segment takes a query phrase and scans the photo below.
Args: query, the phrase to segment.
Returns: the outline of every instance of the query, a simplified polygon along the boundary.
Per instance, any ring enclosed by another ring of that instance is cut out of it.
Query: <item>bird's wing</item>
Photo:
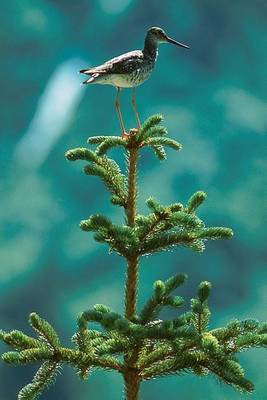
[[[137,68],[142,64],[143,60],[143,53],[139,50],[135,50],[137,51],[132,51],[121,55],[110,60],[109,60],[103,64],[96,67],[81,70],[80,72],[89,75],[97,73],[100,74],[122,74],[129,73]]]

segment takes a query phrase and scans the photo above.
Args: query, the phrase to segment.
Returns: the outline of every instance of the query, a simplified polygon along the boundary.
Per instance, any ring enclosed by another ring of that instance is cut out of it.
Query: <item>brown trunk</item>
[[[125,290],[125,318],[130,320],[136,313],[137,292],[138,282],[138,264],[139,262],[137,254],[127,258],[127,272]],[[127,204],[125,210],[126,213],[128,226],[134,227],[136,214],[136,199],[137,195],[136,184],[137,152],[136,148],[129,149],[128,168],[128,193]],[[140,381],[138,371],[135,367],[138,356],[138,349],[136,349],[131,356],[132,357],[125,356],[124,361],[125,368],[124,373],[124,380],[125,400],[137,400],[140,385]]]

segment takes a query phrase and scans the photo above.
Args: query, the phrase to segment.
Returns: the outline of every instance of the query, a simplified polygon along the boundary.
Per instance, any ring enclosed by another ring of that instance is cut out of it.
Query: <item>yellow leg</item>
[[[135,88],[133,88],[132,93],[132,98],[131,96],[132,104],[132,105],[134,112],[137,124],[138,129],[140,129],[141,125],[137,110],[136,103],[136,92]]]
[[[123,138],[127,137],[127,133],[125,129],[122,117],[120,106],[120,92],[121,88],[117,87],[117,93],[115,101],[115,106],[117,111],[120,124],[122,135]]]

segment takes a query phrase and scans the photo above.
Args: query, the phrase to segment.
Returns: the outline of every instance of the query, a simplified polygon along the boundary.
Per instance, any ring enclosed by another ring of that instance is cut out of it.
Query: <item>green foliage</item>
[[[163,116],[160,114],[155,114],[151,116],[143,123],[142,129],[138,132],[138,136],[142,136],[145,133],[149,132],[149,130],[157,126],[162,122],[163,122]]]
[[[134,323],[103,305],[96,305],[93,309],[83,312],[77,319],[78,330],[73,338],[74,348],[65,348],[60,346],[54,330],[47,322],[36,314],[31,314],[29,319],[30,323],[38,333],[39,339],[31,338],[18,331],[12,331],[8,333],[1,332],[1,339],[12,347],[20,347],[21,351],[4,353],[3,360],[9,363],[25,363],[39,361],[43,362],[32,382],[20,391],[18,399],[36,399],[41,392],[52,382],[59,367],[64,364],[72,364],[82,378],[86,378],[93,368],[103,368],[107,370],[114,370],[123,374],[124,366],[120,359],[120,355],[129,356],[134,345],[139,344],[139,355],[136,364],[142,380],[150,379],[171,374],[178,374],[189,371],[204,374],[213,373],[221,380],[245,392],[253,391],[253,385],[244,376],[243,370],[233,355],[249,347],[267,347],[266,325],[254,320],[234,321],[224,328],[208,329],[210,314],[207,303],[211,287],[209,282],[200,283],[196,298],[191,300],[191,311],[182,313],[174,320],[166,320],[156,319],[163,308],[170,305],[168,300],[172,292],[185,282],[186,274],[180,274],[170,278],[164,282],[156,281],[153,286],[155,291],[138,315],[138,323]],[[90,330],[87,325],[92,322],[100,324],[100,330]],[[179,297],[179,304],[175,304],[175,308],[183,303],[183,299]],[[52,350],[52,344],[57,346]],[[27,349],[31,343],[32,347]]]
[[[29,322],[32,327],[37,333],[42,340],[50,347],[55,350],[60,347],[60,342],[56,332],[55,331],[51,325],[46,321],[42,319],[35,313],[31,313],[29,317]]]
[[[167,281],[163,282],[159,280],[154,283],[154,293],[152,297],[148,300],[142,309],[140,313],[140,322],[143,324],[153,320],[158,314],[164,305],[169,305],[175,307],[179,307],[183,304],[184,300],[180,297],[179,298],[175,297],[171,297],[169,296],[171,292],[184,283],[187,278],[187,274],[179,274],[168,279]]]
[[[145,147],[147,146],[151,148],[154,152],[156,156],[159,160],[164,160],[167,158],[165,148],[165,146],[169,147],[175,150],[179,150],[183,147],[181,144],[172,139],[165,137],[168,133],[165,127],[159,124],[163,121],[162,115],[156,114],[147,119],[141,128],[136,135],[135,139],[135,143],[141,147]]]
[[[134,323],[103,305],[98,305],[82,314],[78,319],[78,330],[73,339],[77,347],[73,349],[58,348],[54,353],[47,347],[42,347],[43,335],[38,349],[34,348],[29,351],[30,356],[25,358],[25,349],[18,353],[10,352],[3,355],[4,360],[11,363],[37,361],[45,362],[34,378],[32,383],[26,386],[20,393],[21,399],[34,399],[52,380],[59,365],[66,363],[71,363],[83,377],[93,368],[101,367],[107,370],[116,370],[123,374],[124,367],[118,357],[132,352],[131,348],[136,342],[140,346],[137,366],[140,376],[145,380],[161,376],[197,370],[205,374],[211,372],[223,381],[236,387],[243,391],[251,391],[253,387],[251,383],[245,379],[242,368],[234,358],[232,354],[252,346],[266,346],[267,342],[264,324],[254,321],[235,321],[225,328],[208,330],[208,322],[210,315],[207,303],[211,285],[207,282],[203,282],[199,285],[197,297],[192,299],[191,312],[179,314],[181,326],[177,327],[177,320],[164,321],[155,319],[163,307],[169,305],[165,301],[172,292],[185,281],[186,275],[177,275],[164,282],[158,280],[154,284],[154,293],[141,311],[138,317],[140,323]],[[34,314],[34,322],[38,321],[38,332],[46,332],[49,337],[49,343],[54,342],[54,330],[46,321]],[[91,322],[97,322],[102,327],[100,331],[89,330],[86,325]],[[11,332],[8,334],[2,333],[3,340],[10,345],[10,335],[15,337],[19,336]],[[26,341],[32,340],[33,345],[37,346],[36,339],[27,337]],[[32,314],[29,319],[32,323]]]
[[[104,151],[100,151],[101,155],[100,156],[98,151],[92,151],[88,149],[84,148],[78,148],[71,150],[67,151],[65,155],[69,161],[85,160],[91,163],[84,167],[84,173],[87,175],[94,175],[100,177],[103,182],[108,190],[111,194],[116,200],[115,204],[123,206],[125,205],[127,193],[126,184],[126,177],[122,174],[118,165],[115,161],[110,159],[105,156],[102,156],[103,152]],[[101,146],[102,144],[106,142],[102,142]]]
[[[207,196],[208,195],[204,192],[202,191],[198,191],[194,193],[189,200],[187,206],[187,212],[190,213],[194,212],[205,200]]]
[[[20,391],[18,395],[18,400],[28,400],[37,399],[40,395],[44,389],[48,388],[55,380],[56,374],[59,365],[55,362],[44,362],[35,375],[32,382],[26,386],[22,389]]]
[[[114,224],[106,217],[102,215],[93,215],[87,220],[81,221],[80,226],[84,231],[91,231],[96,232],[95,239],[100,242],[107,243],[111,251],[115,251],[124,256],[129,256],[134,253],[141,256],[152,253],[171,249],[175,246],[185,246],[200,252],[204,250],[204,240],[213,239],[227,239],[231,238],[233,234],[231,229],[222,227],[205,228],[204,222],[180,203],[172,204],[168,206],[164,206],[160,204],[153,198],[148,198],[147,204],[152,213],[145,215],[137,215],[135,220],[136,226],[132,228],[126,225],[120,226]]]
[[[125,315],[118,314],[105,305],[97,304],[93,308],[83,312],[77,317],[77,330],[72,339],[71,347],[63,347],[55,330],[50,324],[35,313],[30,314],[29,323],[38,336],[33,338],[15,329],[8,333],[0,330],[0,337],[12,350],[2,355],[2,360],[11,364],[42,363],[32,381],[19,392],[18,399],[23,400],[37,399],[42,392],[54,381],[58,369],[65,364],[71,365],[82,379],[86,379],[93,369],[100,368],[109,371],[114,370],[123,375],[126,383],[125,393],[133,400],[138,398],[130,392],[138,393],[139,382],[159,377],[190,372],[199,375],[214,374],[219,380],[244,392],[252,392],[253,384],[244,377],[244,372],[236,357],[239,352],[254,347],[267,347],[267,323],[262,324],[255,320],[233,321],[224,327],[210,328],[211,313],[208,304],[211,286],[207,281],[201,282],[189,308],[187,302],[174,292],[187,280],[187,274],[177,274],[164,281],[158,279],[153,286],[153,293],[140,310],[136,310],[137,274],[139,261],[141,256],[184,246],[198,252],[204,251],[206,240],[229,239],[233,236],[232,230],[224,227],[206,227],[204,223],[196,214],[198,208],[206,198],[206,193],[199,191],[193,194],[185,206],[179,202],[168,205],[163,205],[151,196],[146,202],[150,212],[144,216],[136,213],[136,165],[138,152],[145,147],[150,147],[161,161],[166,158],[165,146],[178,151],[182,146],[177,142],[167,137],[167,130],[161,125],[163,118],[158,114],[149,118],[138,131],[133,129],[129,133],[127,139],[115,136],[96,136],[88,139],[89,145],[97,145],[96,149],[78,148],[67,151],[66,158],[71,161],[82,160],[89,162],[84,168],[85,174],[98,176],[103,182],[110,193],[112,204],[123,206],[125,213],[125,224],[119,225],[112,222],[107,216],[99,214],[93,215],[80,223],[81,229],[87,232],[93,232],[96,241],[107,244],[110,250],[125,258],[127,262],[127,275],[125,291]],[[118,164],[106,156],[107,151],[118,146],[125,150],[128,177],[122,173]],[[162,320],[162,311],[171,306],[175,311],[175,318]],[[97,323],[98,329],[93,329]]]

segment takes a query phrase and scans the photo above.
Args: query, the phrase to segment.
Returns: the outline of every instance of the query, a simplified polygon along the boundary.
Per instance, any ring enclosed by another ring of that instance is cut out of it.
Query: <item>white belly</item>
[[[141,78],[137,70],[130,75],[124,74],[112,74],[105,76],[102,77],[96,80],[94,83],[101,84],[107,84],[112,85],[116,87],[127,88],[135,87],[141,84],[147,79],[149,78],[151,71],[150,69],[147,73],[141,75],[143,76]]]
[[[112,74],[114,75],[110,75],[111,81],[113,86],[124,88],[127,88],[136,86],[128,77],[127,75],[123,74]]]

